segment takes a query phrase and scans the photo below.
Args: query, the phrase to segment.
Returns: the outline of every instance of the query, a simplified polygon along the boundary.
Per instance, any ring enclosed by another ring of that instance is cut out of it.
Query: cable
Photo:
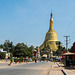
[[[72,33],[71,31],[70,35],[73,35],[73,33],[75,30],[75,28],[73,26],[74,30],[72,28]]]
[[[73,25],[74,20],[75,16],[74,16],[71,21],[66,31],[67,36],[70,31],[71,33],[72,28],[74,28]]]

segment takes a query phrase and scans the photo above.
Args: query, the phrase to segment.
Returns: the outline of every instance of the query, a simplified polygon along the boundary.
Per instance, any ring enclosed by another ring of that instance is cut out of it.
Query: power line
[[[72,28],[72,32],[70,33],[71,37],[75,31],[75,29],[73,30]]]
[[[68,37],[69,37],[71,36],[63,36],[66,37],[66,50],[68,50],[68,40],[69,42]]]
[[[71,41],[74,42],[75,42],[75,35],[71,36]]]
[[[74,16],[71,21],[68,27],[67,28],[66,32],[68,32],[66,34],[70,33],[73,29],[75,27],[73,26],[74,24],[73,25],[74,20],[75,16]]]

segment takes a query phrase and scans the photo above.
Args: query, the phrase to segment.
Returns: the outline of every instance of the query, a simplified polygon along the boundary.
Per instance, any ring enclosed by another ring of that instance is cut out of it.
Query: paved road
[[[39,63],[35,63],[25,64],[14,66],[9,67],[1,69],[0,67],[0,75],[48,75],[50,66],[50,63],[48,62],[37,62]]]
[[[7,65],[10,63],[0,63],[0,68],[4,68],[9,66]]]

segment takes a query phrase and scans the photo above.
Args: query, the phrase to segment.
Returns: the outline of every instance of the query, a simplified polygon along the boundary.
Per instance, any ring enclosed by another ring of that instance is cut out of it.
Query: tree
[[[2,48],[3,50],[4,47],[1,43],[0,48]]]
[[[24,43],[19,43],[15,46],[14,55],[16,57],[21,57],[21,56],[25,57],[26,56],[28,51],[27,52],[28,48]]]
[[[75,52],[75,43],[74,41],[73,46],[72,45],[70,49],[67,49],[71,52]]]
[[[38,50],[38,46],[36,46],[35,50]]]
[[[4,53],[0,52],[0,58],[3,59],[5,58],[6,54],[7,53]]]
[[[5,40],[4,45],[4,50],[8,52],[13,53],[14,49],[14,47],[13,42],[8,41],[10,40]]]
[[[63,48],[61,44],[63,44],[59,41],[56,42],[56,43],[58,46],[58,48],[56,52],[53,52],[54,55],[60,56],[61,55],[63,50],[66,50],[64,46]]]
[[[32,49],[30,46],[28,49],[27,55],[30,57],[32,57],[33,54]]]
[[[30,47],[31,50],[34,50],[34,46],[32,44]]]

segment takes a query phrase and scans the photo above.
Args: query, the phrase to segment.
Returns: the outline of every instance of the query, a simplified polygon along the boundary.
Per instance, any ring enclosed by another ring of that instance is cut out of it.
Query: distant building
[[[3,51],[3,49],[0,49],[0,52],[5,53],[7,53],[7,51]]]

